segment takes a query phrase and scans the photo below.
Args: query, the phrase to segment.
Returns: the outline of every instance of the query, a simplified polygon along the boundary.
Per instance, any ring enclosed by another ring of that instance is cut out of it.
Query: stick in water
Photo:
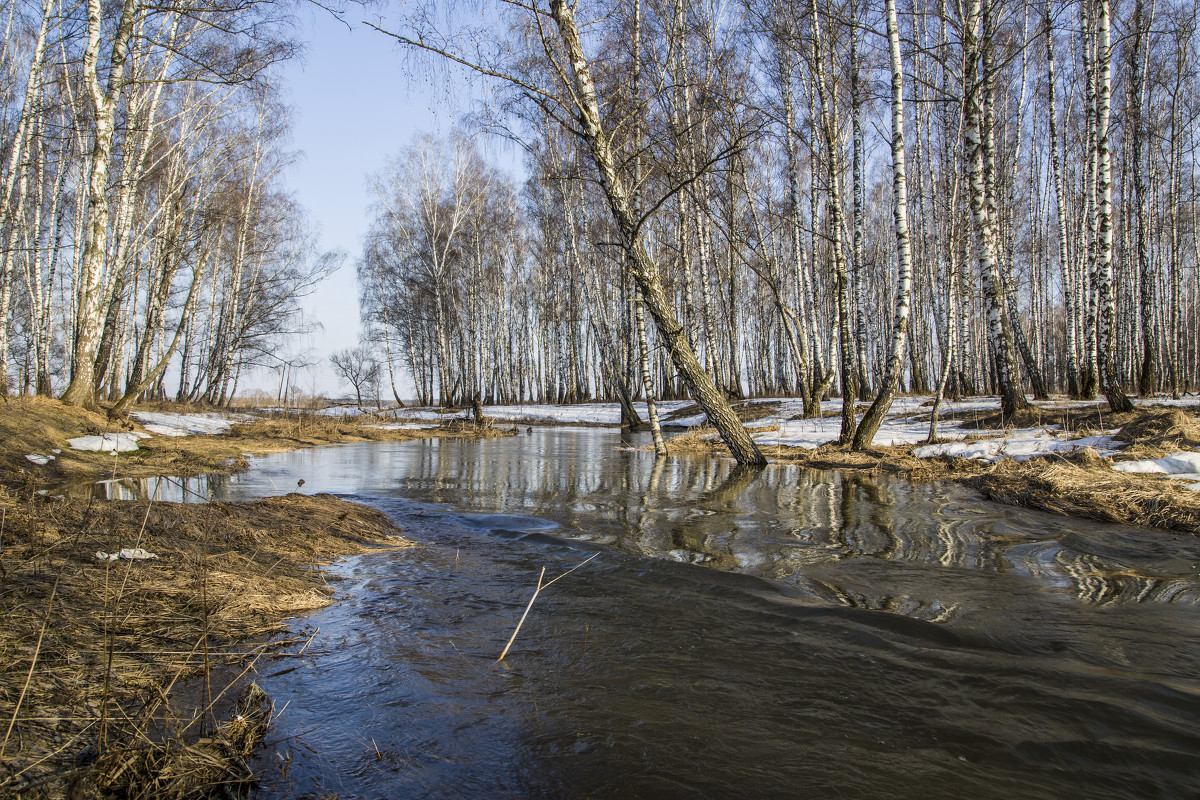
[[[537,586],[526,608],[505,647],[496,662],[497,664],[504,659],[516,638],[531,608],[541,591],[584,565],[600,554],[594,552],[591,556],[547,583],[542,583],[545,573],[545,566],[541,570]]]

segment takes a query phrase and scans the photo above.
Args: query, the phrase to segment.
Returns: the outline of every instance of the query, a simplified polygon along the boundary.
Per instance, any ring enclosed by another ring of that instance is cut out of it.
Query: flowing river
[[[281,711],[257,766],[265,775],[259,797],[460,797],[1179,798],[1200,793],[1200,539],[1063,518],[989,503],[963,489],[782,466],[750,471],[704,455],[655,461],[644,439],[610,430],[538,428],[513,438],[476,442],[430,440],[321,447],[256,459],[249,473],[198,487],[224,499],[245,499],[292,490],[336,492],[387,511],[419,547],[355,557],[337,567],[343,600],[304,620],[319,630],[304,660],[270,663],[259,680]],[[505,661],[496,664],[545,567],[547,581],[596,553],[596,557],[540,594]]]

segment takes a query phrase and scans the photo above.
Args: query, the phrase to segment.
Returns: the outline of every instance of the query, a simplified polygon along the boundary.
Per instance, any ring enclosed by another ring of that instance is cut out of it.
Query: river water
[[[232,500],[301,489],[341,493],[389,512],[419,547],[355,557],[336,567],[344,600],[304,620],[319,630],[305,659],[270,664],[259,680],[282,711],[257,767],[265,774],[259,797],[460,797],[1179,798],[1200,794],[1200,542],[1191,537],[1067,519],[988,503],[964,489],[779,466],[743,471],[727,460],[680,456],[656,462],[641,440],[612,430],[540,428],[513,438],[476,442],[430,440],[321,447],[256,459],[249,473],[191,488]],[[504,663],[496,663],[544,568],[549,580],[594,554],[598,556],[540,594]]]

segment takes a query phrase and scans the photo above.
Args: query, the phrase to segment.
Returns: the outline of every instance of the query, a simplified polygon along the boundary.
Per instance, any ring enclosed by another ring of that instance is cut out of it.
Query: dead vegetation
[[[259,690],[247,689],[226,723],[216,722],[266,657],[302,648],[305,637],[285,636],[287,617],[328,604],[333,593],[318,567],[338,557],[377,547],[406,545],[384,514],[325,495],[292,495],[242,504],[183,504],[67,500],[0,490],[0,706],[7,731],[0,746],[0,796],[57,797],[223,797],[243,795],[252,780],[246,765],[266,726],[270,706]],[[157,555],[155,559],[100,561],[96,552],[110,553],[137,547]],[[188,681],[199,686],[195,707],[182,708],[174,698],[179,687]]]
[[[241,504],[182,504],[51,499],[34,491],[40,486],[72,480],[230,472],[246,467],[245,456],[329,443],[444,437],[476,438],[509,435],[512,431],[455,420],[434,429],[382,427],[388,417],[341,417],[303,411],[247,416],[223,435],[157,436],[142,440],[137,451],[117,455],[70,450],[68,438],[141,429],[135,422],[41,398],[19,398],[0,407],[0,709],[13,709],[0,723],[8,728],[0,748],[0,796],[143,797],[226,797],[244,794],[252,779],[246,764],[266,727],[270,705],[254,687],[233,708],[234,697],[262,659],[301,646],[304,641],[286,637],[286,619],[327,604],[332,594],[317,565],[375,546],[397,546],[396,531],[382,514],[327,496],[291,496]],[[199,680],[204,688],[195,706],[182,710],[174,700],[180,685]],[[95,555],[136,547],[157,555],[156,559],[101,561]],[[159,405],[157,411],[196,413],[212,409]],[[48,465],[34,464],[25,454],[53,455]],[[233,715],[227,723],[217,723],[223,708]]]
[[[1177,409],[1161,411],[1144,412],[1125,424],[1114,438],[1128,444],[1122,455],[1126,458],[1158,458],[1175,451],[1200,449],[1200,422],[1195,417]]]
[[[1135,475],[1115,471],[1095,451],[1085,450],[1075,460],[1040,458],[1017,464],[1010,460],[1001,461],[990,470],[964,480],[991,500],[1065,515],[1118,523],[1138,525],[1200,535],[1200,493],[1187,489],[1160,475]]]

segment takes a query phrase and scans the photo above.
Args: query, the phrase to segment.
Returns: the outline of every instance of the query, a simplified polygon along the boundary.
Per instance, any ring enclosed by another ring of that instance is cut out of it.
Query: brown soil
[[[216,725],[213,711],[233,678],[240,688],[265,656],[302,647],[303,637],[285,637],[286,618],[327,604],[334,593],[318,566],[342,556],[382,546],[407,546],[385,515],[327,495],[293,495],[241,504],[182,504],[61,499],[0,489],[3,547],[0,555],[0,722],[0,796],[226,797],[250,785],[246,763],[269,717],[262,696],[246,695],[232,722]],[[205,676],[199,707],[188,712],[170,706],[171,691],[181,680]],[[95,554],[138,547],[156,554],[153,560],[100,561]],[[229,675],[228,681],[208,684],[214,674]]]

